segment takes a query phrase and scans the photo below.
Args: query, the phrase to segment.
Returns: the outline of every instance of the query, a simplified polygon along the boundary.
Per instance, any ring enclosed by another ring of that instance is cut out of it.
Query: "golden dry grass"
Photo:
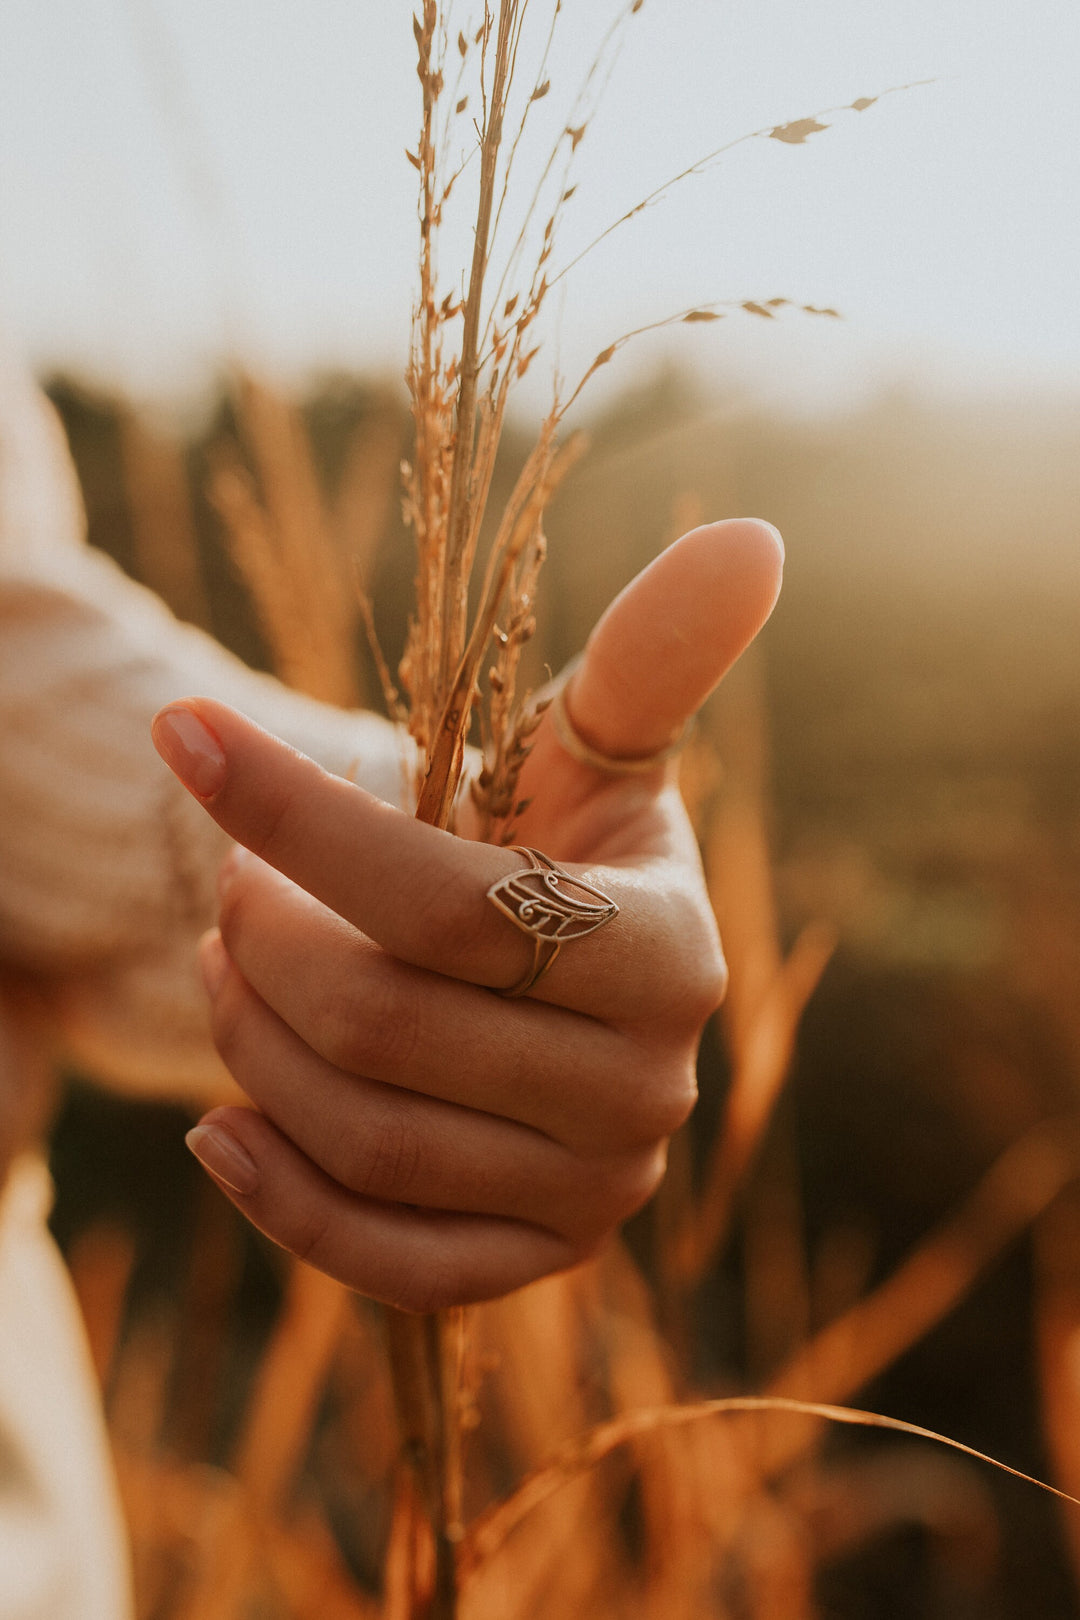
[[[174,1449],[167,1396],[187,1324],[182,1313],[119,1332],[131,1240],[103,1230],[86,1234],[71,1260],[103,1382],[135,1550],[141,1615],[147,1620],[215,1620],[319,1614],[409,1620],[460,1613],[472,1620],[565,1616],[811,1620],[823,1548],[849,1547],[906,1517],[945,1523],[950,1506],[987,1548],[993,1522],[965,1474],[920,1474],[919,1507],[882,1481],[857,1489],[825,1460],[824,1425],[945,1317],[1016,1234],[1038,1221],[1040,1385],[1060,1485],[1077,1493],[1073,1226],[1069,1189],[1079,1168],[1074,1133],[1040,1122],[1019,1133],[957,1210],[872,1287],[858,1252],[836,1253],[829,1278],[814,1272],[806,1252],[797,1166],[780,1109],[804,1015],[836,946],[833,926],[812,918],[789,943],[782,936],[772,859],[769,719],[753,661],[728,684],[687,764],[686,780],[731,968],[731,991],[715,1035],[727,1051],[731,1081],[699,1174],[686,1137],[672,1145],[672,1172],[658,1206],[651,1268],[617,1243],[596,1263],[441,1324],[390,1319],[389,1354],[339,1285],[290,1265],[281,1309],[255,1374],[227,1468]],[[557,401],[520,466],[486,554],[481,541],[512,382],[532,363],[564,189],[546,224],[538,263],[520,286],[484,292],[504,198],[499,155],[524,127],[507,122],[523,5],[505,0],[473,38],[441,36],[439,6],[425,0],[415,26],[425,114],[414,162],[420,181],[420,284],[408,377],[414,436],[404,498],[417,552],[417,598],[397,676],[379,666],[388,706],[417,742],[417,813],[450,823],[473,706],[490,642],[496,642],[480,724],[485,768],[475,788],[486,837],[511,836],[517,774],[531,723],[513,704],[522,651],[537,629],[532,605],[545,552],[544,508],[576,454],[557,443],[566,405]],[[354,564],[370,579],[395,487],[398,447],[391,433],[358,439],[337,504],[328,501],[299,413],[263,383],[243,378],[235,397],[241,444],[216,455],[212,497],[283,680],[331,703],[358,701],[357,628],[375,616],[354,587]],[[486,89],[479,141],[475,252],[462,299],[438,287],[435,245],[450,190],[441,117],[463,115],[448,73],[456,54],[463,74],[479,52]],[[195,617],[204,614],[175,461],[126,419],[126,477],[139,536],[172,532],[167,565],[140,542],[142,568]],[[379,1578],[363,1580],[350,1567],[326,1501],[305,1487],[321,1406],[332,1394],[347,1415],[340,1428],[352,1475],[385,1518]],[[695,1299],[736,1242],[747,1260],[740,1287],[754,1392],[699,1388],[692,1365]],[[194,1279],[186,1310],[228,1332],[205,1277]],[[798,144],[824,125],[803,119],[754,134]],[[769,319],[786,299],[743,302],[748,314]],[[1068,979],[1050,970],[1068,1024]],[[198,1399],[189,1395],[189,1437],[199,1431]],[[705,309],[680,312],[678,321],[721,318]],[[599,354],[588,375],[611,360],[622,338]],[[567,126],[571,159],[586,125]],[[478,594],[468,589],[475,563],[484,569]],[[1032,933],[1046,941],[1045,902]]]
[[[1071,1427],[1076,1402],[1069,1187],[1077,1173],[1074,1128],[1040,1123],[1023,1071],[995,1076],[982,1098],[1008,1097],[1013,1142],[955,1211],[871,1287],[858,1243],[809,1260],[781,1105],[796,1029],[833,941],[829,929],[810,923],[785,947],[773,868],[769,728],[759,669],[748,666],[717,703],[686,762],[686,793],[697,820],[731,961],[732,990],[718,1027],[733,1075],[712,1141],[695,1171],[686,1141],[674,1144],[674,1173],[657,1210],[655,1260],[645,1269],[618,1245],[596,1265],[471,1313],[453,1413],[463,1435],[461,1613],[473,1615],[814,1615],[820,1565],[914,1514],[932,1536],[969,1535],[991,1569],[997,1522],[975,1475],[926,1458],[839,1467],[829,1459],[823,1415],[743,1413],[672,1426],[636,1415],[745,1391],[828,1404],[848,1402],[955,1308],[995,1259],[1032,1220],[1038,1233],[1040,1382],[1057,1483],[1076,1491]],[[189,1288],[170,1310],[122,1324],[133,1238],[114,1229],[86,1231],[70,1257],[109,1401],[110,1422],[134,1543],[142,1615],[409,1615],[432,1577],[431,1549],[413,1483],[398,1468],[385,1343],[334,1284],[293,1267],[225,1468],[209,1462],[214,1409],[228,1360],[231,1237],[208,1224],[198,1244]],[[1067,899],[1032,861],[1014,899],[1017,969],[1033,977],[1067,1033],[1076,1027],[1069,987]],[[743,1248],[749,1384],[730,1371],[719,1389],[699,1383],[700,1292],[733,1249]],[[326,1401],[335,1403],[334,1467],[346,1466],[383,1565],[382,1586],[342,1553],[340,1524],[310,1484]],[[516,1481],[544,1477],[560,1487],[511,1502]],[[565,1460],[603,1451],[606,1458],[585,1471]]]

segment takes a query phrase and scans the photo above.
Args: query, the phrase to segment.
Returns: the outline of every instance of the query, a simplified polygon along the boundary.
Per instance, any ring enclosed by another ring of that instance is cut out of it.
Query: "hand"
[[[572,760],[543,721],[521,785],[533,801],[518,835],[603,891],[621,907],[612,923],[565,948],[529,996],[508,1000],[490,993],[521,980],[532,959],[532,943],[485,899],[489,885],[524,865],[521,855],[436,831],[316,766],[221,704],[192,698],[161,711],[153,732],[161,755],[241,847],[223,871],[220,926],[201,947],[216,1045],[254,1107],[215,1109],[188,1138],[195,1153],[240,1210],[274,1241],[360,1292],[410,1311],[427,1311],[502,1294],[582,1260],[653,1193],[663,1174],[667,1139],[693,1108],[699,1032],[723,995],[724,965],[691,831],[669,769],[616,778]],[[667,744],[766,621],[780,587],[783,547],[770,526],[749,519],[699,528],[662,554],[607,609],[565,696],[572,725],[590,745],[612,756],[646,756]]]

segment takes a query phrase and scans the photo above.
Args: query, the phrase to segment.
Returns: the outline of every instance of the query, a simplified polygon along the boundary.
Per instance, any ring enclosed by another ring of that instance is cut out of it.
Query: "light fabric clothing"
[[[94,1396],[94,1376],[68,1274],[45,1226],[53,1188],[41,1158],[26,1153],[11,1167],[0,1205],[0,1515],[0,1612],[6,1620],[52,1620],[56,1617],[125,1617],[131,1612],[127,1572],[103,1419]]]
[[[46,1026],[84,1071],[141,1093],[208,1101],[226,1082],[212,1048],[194,958],[196,938],[213,921],[215,876],[228,841],[160,762],[149,741],[149,719],[160,705],[183,695],[210,695],[229,702],[305,752],[392,802],[402,798],[398,751],[390,726],[371,715],[346,715],[320,706],[249,670],[201,632],[177,623],[159,601],[86,546],[77,482],[58,421],[28,378],[0,366],[0,977],[16,984],[0,1005],[0,1120],[12,1122],[0,1152],[29,1148],[45,1069],[39,1033]],[[40,1161],[25,1153],[13,1169],[0,1205],[0,1620],[128,1620],[130,1610],[122,1539],[90,1368],[66,1274],[45,1228],[49,1187]]]

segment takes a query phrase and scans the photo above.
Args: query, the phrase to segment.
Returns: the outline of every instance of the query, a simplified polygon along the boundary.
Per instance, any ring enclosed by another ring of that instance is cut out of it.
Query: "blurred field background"
[[[562,666],[611,594],[667,540],[704,518],[754,513],[778,524],[789,546],[785,594],[767,633],[704,715],[683,771],[732,967],[731,994],[701,1053],[702,1098],[659,1197],[599,1264],[470,1315],[463,1367],[465,1620],[1071,1620],[1080,1615],[1080,1511],[927,1440],[782,1416],[704,1418],[674,1429],[627,1417],[672,1403],[754,1392],[853,1405],[929,1427],[1080,1496],[1080,324],[1077,320],[1076,8],[1050,0],[1029,17],[1005,0],[913,0],[898,13],[848,0],[767,0],[751,9],[662,0],[612,82],[609,126],[583,145],[582,230],[587,234],[721,139],[930,77],[795,150],[764,140],[587,265],[559,312],[558,354],[570,372],[623,330],[706,298],[783,296],[842,308],[844,323],[746,318],[656,341],[605,374],[585,416],[593,446],[552,508],[534,668]],[[360,567],[390,657],[400,649],[413,578],[397,471],[410,439],[401,375],[415,260],[413,175],[402,157],[418,113],[408,14],[374,0],[218,8],[203,0],[13,0],[0,19],[0,317],[59,407],[83,486],[91,541],[250,662],[334,703],[379,702],[351,582]],[[238,1222],[183,1149],[184,1112],[109,1096],[72,1075],[52,1142],[56,1229],[84,1303],[133,1541],[140,1620],[406,1620],[410,1511],[396,1482],[392,1407],[379,1314],[273,1253]],[[530,380],[499,471],[508,487],[544,398]],[[492,1506],[557,1454],[518,1524]],[[557,1448],[603,1423],[590,1457]],[[600,15],[566,7],[571,31]]]
[[[1076,635],[1079,400],[1052,397],[957,408],[896,388],[857,409],[807,420],[715,396],[670,368],[614,399],[592,421],[592,451],[553,509],[539,656],[559,667],[610,595],[665,539],[707,514],[765,512],[787,535],[785,597],[761,645],[706,713],[685,774],[731,959],[733,992],[702,1053],[702,1106],[675,1151],[665,1192],[601,1266],[473,1314],[470,1379],[481,1424],[467,1442],[468,1518],[588,1422],[669,1400],[763,1390],[853,1404],[937,1429],[1073,1492],[1080,1486],[1080,1220],[1077,1088],[1080,1051],[1080,640]],[[376,1608],[390,1519],[394,1443],[378,1318],[269,1254],[186,1160],[178,1112],[105,1098],[76,1083],[55,1136],[56,1225],[88,1312],[132,1522],[143,1616],[393,1614]],[[794,1617],[1059,1617],[1077,1614],[1077,1519],[1039,1492],[928,1442],[777,1417],[712,1422],[626,1447],[528,1519],[466,1595],[466,1614]],[[404,405],[387,385],[336,376],[295,406],[250,379],[224,398],[202,435],[183,442],[67,378],[52,381],[86,493],[91,539],[259,666],[292,645],[291,679],[335,697],[378,690],[357,625],[339,627],[357,656],[352,674],[305,634],[273,613],[320,552],[288,535],[289,513],[321,511],[320,544],[361,557],[387,649],[401,646],[412,560],[396,497],[397,463],[409,440]],[[245,491],[277,516],[279,578],[236,549]]]

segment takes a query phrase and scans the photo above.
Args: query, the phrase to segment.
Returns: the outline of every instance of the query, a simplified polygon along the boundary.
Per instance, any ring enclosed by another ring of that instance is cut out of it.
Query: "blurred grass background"
[[[483,1426],[470,1451],[475,1512],[586,1420],[665,1398],[772,1388],[855,1404],[925,1425],[1080,1493],[1080,1200],[1071,1188],[1080,1087],[1080,456],[1080,398],[1049,393],[958,404],[896,387],[834,416],[784,417],[665,369],[607,404],[591,425],[592,450],[552,508],[537,655],[556,668],[577,649],[609,596],[668,539],[700,519],[753,512],[778,524],[789,547],[785,594],[762,643],[710,707],[685,772],[732,961],[732,998],[702,1050],[702,1099],[660,1200],[632,1224],[627,1242],[653,1303],[620,1259],[479,1320],[473,1375]],[[186,1615],[215,1550],[232,1479],[254,1455],[250,1414],[288,1299],[312,1404],[285,1413],[274,1500],[247,1504],[262,1571],[219,1593],[216,1615],[392,1614],[381,1589],[394,1447],[375,1316],[300,1296],[276,1257],[240,1226],[183,1151],[180,1112],[102,1096],[73,1078],[53,1142],[57,1233],[71,1261],[96,1346],[135,1539],[142,1620]],[[641,1614],[837,1620],[1067,1620],[1078,1614],[1079,1520],[1035,1490],[926,1443],[856,1429],[812,1435],[774,1419],[766,1438],[644,1445],[573,1488],[575,1512],[515,1546],[511,1597],[480,1580],[467,1615]],[[226,541],[219,491],[224,454],[267,496],[245,390],[224,391],[206,426],[184,439],[69,377],[50,381],[81,477],[92,540],[259,668],[275,664],[273,625]],[[302,422],[334,544],[362,554],[384,648],[397,655],[412,586],[412,552],[400,521],[395,470],[410,438],[403,399],[382,383],[332,376],[275,420]],[[356,628],[358,687],[375,703],[379,685]],[[751,1455],[751,1484],[731,1487],[732,1457]],[[527,439],[505,441],[504,477]]]

